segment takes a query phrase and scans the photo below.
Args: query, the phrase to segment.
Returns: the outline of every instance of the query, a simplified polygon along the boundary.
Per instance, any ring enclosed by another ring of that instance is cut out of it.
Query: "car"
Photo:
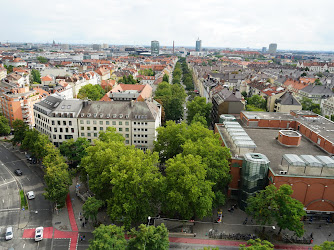
[[[29,191],[28,193],[27,191],[27,196],[29,200],[36,198],[35,197],[34,192],[33,191]]]
[[[5,237],[6,240],[11,240],[13,237],[13,228],[11,227],[7,227]]]
[[[35,241],[41,241],[43,238],[43,232],[44,228],[42,227],[37,227],[35,230]]]
[[[16,169],[14,172],[17,176],[21,176],[23,174],[21,170],[20,169]]]

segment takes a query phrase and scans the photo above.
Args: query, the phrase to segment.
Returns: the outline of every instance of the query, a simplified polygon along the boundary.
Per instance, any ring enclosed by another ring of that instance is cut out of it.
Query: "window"
[[[84,130],[84,127],[81,127],[81,130]]]
[[[91,128],[89,127],[87,127],[88,132]]]
[[[84,137],[86,135],[83,133],[81,133],[81,137]]]
[[[134,134],[134,138],[135,137],[138,135]]]
[[[92,128],[94,129],[95,132],[97,129],[97,127]]]
[[[96,122],[94,119],[93,124],[97,124],[97,120]]]
[[[60,125],[60,121],[57,121],[57,124]]]
[[[84,121],[82,120],[80,120],[80,124],[84,124]]]
[[[74,133],[74,128],[71,128],[71,133]]]
[[[53,135],[53,139],[56,139],[56,135]]]
[[[119,125],[122,125],[122,121],[121,122],[120,120]]]
[[[97,137],[99,135],[96,133],[94,133],[94,137]]]
[[[63,128],[60,128],[60,133],[64,132],[63,131]]]
[[[129,134],[126,134],[125,137],[128,138],[129,138]]]
[[[129,140],[126,140],[126,144],[129,144]]]
[[[126,120],[125,125],[129,125],[129,122],[127,121]]]
[[[87,136],[90,137],[91,137],[91,133],[87,133]]]
[[[59,135],[59,139],[62,139],[62,135]]]
[[[87,119],[86,124],[90,124],[90,121],[88,120]]]
[[[109,125],[111,123],[108,121],[106,121],[106,125]]]
[[[65,128],[65,132],[68,133],[69,129],[67,128]]]
[[[102,125],[103,125],[103,121],[99,121],[99,124]]]
[[[136,125],[136,122],[134,122],[134,125]]]
[[[135,143],[138,141],[134,140],[134,144]]]
[[[116,121],[112,121],[112,125],[116,125]]]
[[[63,125],[66,126],[66,121],[63,121]]]
[[[134,131],[136,131],[136,128],[134,128]]]
[[[54,128],[54,132],[57,132],[57,128]]]
[[[129,130],[129,128],[125,128],[125,131],[128,132]]]
[[[122,128],[119,128],[119,132],[122,132]]]
[[[55,121],[52,121],[52,125],[55,125]]]
[[[72,121],[69,121],[69,126],[72,126]]]
[[[103,127],[100,127],[100,131],[103,131]]]
[[[145,131],[148,131],[146,128]]]

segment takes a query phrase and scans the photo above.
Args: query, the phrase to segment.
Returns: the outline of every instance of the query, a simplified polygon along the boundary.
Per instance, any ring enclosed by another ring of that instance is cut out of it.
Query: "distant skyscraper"
[[[202,49],[201,39],[200,41],[198,37],[198,40],[196,42],[196,51],[201,51]]]
[[[101,44],[93,44],[93,47],[92,45],[93,50],[100,51],[102,47]]]
[[[273,43],[271,44],[269,44],[269,46],[268,53],[271,54],[276,54],[277,48],[277,44]]]
[[[266,47],[262,47],[262,53],[266,53],[267,52],[267,48]]]
[[[159,41],[153,40],[155,41],[151,41],[151,55],[159,55]]]

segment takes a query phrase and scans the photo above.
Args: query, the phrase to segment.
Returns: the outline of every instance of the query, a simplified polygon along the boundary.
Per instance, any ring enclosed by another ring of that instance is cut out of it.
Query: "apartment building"
[[[65,140],[73,138],[84,137],[93,143],[94,139],[98,139],[99,131],[105,131],[109,127],[114,127],[118,133],[122,134],[125,139],[125,145],[133,145],[137,148],[144,150],[153,149],[153,142],[157,136],[156,130],[161,124],[161,108],[160,104],[154,101],[137,102],[133,101],[94,102],[75,99],[69,100],[62,99],[61,97],[49,96],[44,100],[34,105],[34,112],[36,123],[36,129],[42,133],[47,134],[51,142],[58,146]]]
[[[7,74],[7,69],[2,66],[4,65],[0,64],[0,81],[5,78],[6,78]]]

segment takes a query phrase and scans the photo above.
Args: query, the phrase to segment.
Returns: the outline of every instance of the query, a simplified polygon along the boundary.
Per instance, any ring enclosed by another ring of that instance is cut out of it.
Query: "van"
[[[27,191],[27,196],[29,200],[34,199],[35,198],[34,193],[33,191],[29,191],[28,193]]]
[[[13,237],[13,228],[11,227],[7,227],[5,237],[6,240],[11,240]]]

